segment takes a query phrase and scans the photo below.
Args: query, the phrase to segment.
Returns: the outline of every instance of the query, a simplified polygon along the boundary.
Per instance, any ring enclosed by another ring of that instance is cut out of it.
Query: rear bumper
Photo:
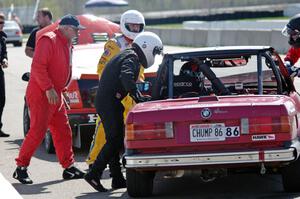
[[[234,164],[252,163],[271,162],[289,162],[294,160],[298,158],[300,150],[300,145],[299,141],[295,141],[289,148],[274,150],[254,151],[215,153],[188,154],[156,155],[136,155],[124,156],[124,162],[126,168],[143,168],[166,167],[194,166],[209,165]]]
[[[8,37],[6,41],[6,43],[20,42],[22,42],[23,38],[22,40],[22,37],[21,37],[15,36],[17,37]]]
[[[72,127],[89,126],[94,126],[96,123],[97,118],[97,114],[94,112],[79,112],[77,113],[68,113],[68,116],[71,128]]]

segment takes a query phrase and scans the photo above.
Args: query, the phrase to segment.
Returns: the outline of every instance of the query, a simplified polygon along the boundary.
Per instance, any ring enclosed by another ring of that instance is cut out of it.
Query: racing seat
[[[198,65],[192,62],[187,62],[181,66],[180,72],[178,76],[174,76],[173,88],[174,96],[177,97],[197,97],[201,95],[206,95],[206,94],[204,86],[204,80],[203,82],[204,77],[202,73],[198,71],[200,70],[199,69]]]
[[[198,65],[192,62],[187,62],[181,66],[179,75],[173,76],[173,94],[174,98],[183,97],[196,97],[205,95],[209,95],[204,86],[204,76],[202,72],[198,70]],[[160,67],[158,72],[158,76],[152,88],[152,99],[155,100],[168,99],[168,67]]]

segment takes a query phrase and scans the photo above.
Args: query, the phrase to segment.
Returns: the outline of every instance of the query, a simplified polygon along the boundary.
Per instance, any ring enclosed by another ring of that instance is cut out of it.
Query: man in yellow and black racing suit
[[[139,33],[143,32],[145,24],[144,18],[142,14],[135,10],[129,10],[122,14],[120,22],[120,27],[122,34],[115,37],[107,41],[104,47],[104,52],[101,57],[98,63],[97,72],[100,78],[102,73],[105,66],[111,59],[122,51],[131,46],[133,40]],[[89,166],[90,167],[94,162],[106,141],[105,136],[104,129],[99,116],[98,117],[96,123],[95,133],[91,144],[89,153],[86,161]],[[125,110],[124,113],[124,119],[126,119],[127,114],[131,108],[136,104],[129,95],[122,100]],[[112,188],[122,188],[126,187],[126,181],[123,179],[116,179],[113,175]],[[142,66],[137,80],[143,82],[144,80],[144,70]],[[110,164],[110,170],[112,166],[117,166],[119,165]]]

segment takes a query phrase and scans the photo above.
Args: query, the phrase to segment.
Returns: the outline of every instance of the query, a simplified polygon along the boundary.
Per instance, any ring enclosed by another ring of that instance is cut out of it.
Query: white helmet
[[[146,63],[143,63],[143,67],[146,68],[147,68],[153,65],[155,55],[160,54],[162,54],[163,50],[163,45],[161,40],[155,33],[149,32],[145,32],[141,33],[135,38],[133,42],[133,46],[135,46],[137,45],[144,55],[145,56],[144,58]]]
[[[139,11],[135,10],[128,10],[122,14],[120,21],[120,28],[122,33],[127,37],[133,40],[134,40],[136,36],[140,33],[144,31],[145,21],[143,16]],[[140,30],[139,32],[133,32],[129,30],[128,24],[139,24],[141,25]]]

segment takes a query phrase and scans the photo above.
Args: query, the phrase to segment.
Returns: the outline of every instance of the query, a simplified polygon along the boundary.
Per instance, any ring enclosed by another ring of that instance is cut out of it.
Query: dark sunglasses
[[[4,21],[0,21],[0,24],[5,24],[5,22]]]

